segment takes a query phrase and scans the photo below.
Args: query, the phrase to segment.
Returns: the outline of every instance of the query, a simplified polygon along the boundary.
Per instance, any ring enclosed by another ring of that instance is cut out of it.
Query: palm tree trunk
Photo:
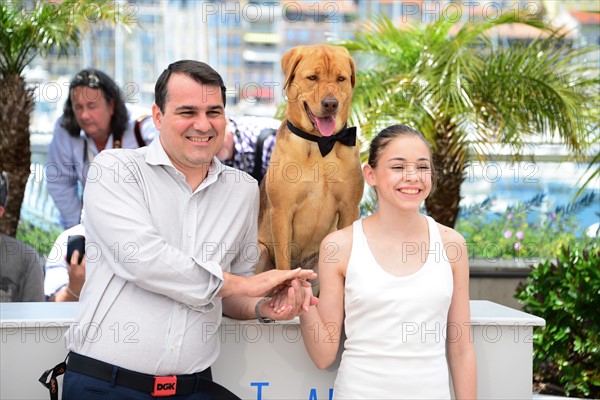
[[[433,164],[436,170],[437,176],[436,188],[433,192],[426,200],[425,204],[428,215],[435,219],[440,224],[453,228],[456,222],[459,210],[459,205],[461,197],[460,192],[461,186],[465,178],[464,170],[465,166],[466,154],[464,154],[464,146],[456,146],[456,138],[452,137],[454,133],[453,124],[441,124],[445,127],[439,130],[434,144],[433,159]]]
[[[15,236],[20,215],[20,211],[26,185],[30,172],[30,161],[31,157],[29,123],[34,104],[33,93],[26,88],[24,78],[19,75],[0,76],[0,170],[7,172],[9,184],[9,198],[4,217],[0,219],[0,231],[10,236]]]

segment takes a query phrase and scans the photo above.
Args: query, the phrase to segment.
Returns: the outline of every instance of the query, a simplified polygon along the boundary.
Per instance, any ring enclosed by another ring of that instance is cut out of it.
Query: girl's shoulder
[[[451,228],[436,222],[443,242],[445,245],[452,244],[460,244],[462,245],[467,243],[464,238],[460,233],[455,230]]]
[[[320,253],[319,257],[323,260],[331,260],[335,259],[337,265],[343,268],[347,265],[352,252],[353,238],[353,229],[354,223],[344,228],[331,232],[321,241]]]

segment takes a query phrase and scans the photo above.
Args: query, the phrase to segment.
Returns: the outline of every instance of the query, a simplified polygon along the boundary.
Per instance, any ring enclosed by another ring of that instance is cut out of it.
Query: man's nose
[[[85,119],[87,119],[88,118],[90,113],[88,112],[91,111],[87,108],[82,108],[80,111],[80,118]]]
[[[212,127],[210,122],[206,115],[202,114],[200,114],[194,119],[193,128],[197,131],[204,132],[208,132]]]

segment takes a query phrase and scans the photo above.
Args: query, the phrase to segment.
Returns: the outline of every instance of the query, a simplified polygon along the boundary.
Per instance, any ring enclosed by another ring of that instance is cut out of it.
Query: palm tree
[[[429,24],[397,28],[387,17],[380,17],[355,34],[357,38],[340,43],[352,52],[360,66],[353,102],[353,123],[360,125],[366,142],[380,129],[392,121],[406,123],[422,131],[433,146],[433,160],[439,174],[437,189],[426,202],[426,211],[440,223],[453,227],[457,218],[461,196],[460,191],[470,154],[480,156],[488,152],[492,143],[510,144],[516,158],[530,135],[559,139],[577,156],[590,144],[598,139],[598,73],[590,67],[572,61],[585,56],[591,48],[574,48],[565,38],[541,22],[515,13],[508,13],[496,19],[455,25],[453,18],[441,18]],[[488,36],[491,28],[516,22],[540,28],[546,35],[530,42],[508,46],[496,46]]]
[[[32,91],[27,88],[22,74],[25,67],[38,55],[45,56],[51,49],[61,53],[73,46],[77,46],[81,38],[81,34],[95,23],[101,21],[127,22],[120,19],[119,8],[114,1],[98,0],[66,0],[59,2],[40,0],[36,1],[0,1],[0,170],[7,172],[10,184],[9,193],[9,203],[4,218],[0,219],[0,231],[12,236],[16,233],[26,183],[30,173],[30,158],[29,123],[34,104]]]

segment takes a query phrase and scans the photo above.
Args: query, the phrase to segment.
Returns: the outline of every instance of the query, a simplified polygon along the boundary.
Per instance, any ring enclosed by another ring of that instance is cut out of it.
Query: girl
[[[363,169],[366,182],[375,189],[378,197],[378,208],[374,214],[328,236],[321,243],[319,269],[321,289],[319,303],[300,316],[303,339],[310,356],[319,369],[327,368],[335,361],[339,346],[342,323],[347,337],[334,389],[334,399],[418,399],[450,398],[450,374],[456,399],[476,398],[476,372],[474,348],[470,335],[470,327],[468,255],[464,238],[454,230],[436,223],[433,219],[420,213],[419,206],[431,192],[435,176],[429,144],[421,133],[403,125],[393,125],[381,131],[371,144],[368,162]]]

